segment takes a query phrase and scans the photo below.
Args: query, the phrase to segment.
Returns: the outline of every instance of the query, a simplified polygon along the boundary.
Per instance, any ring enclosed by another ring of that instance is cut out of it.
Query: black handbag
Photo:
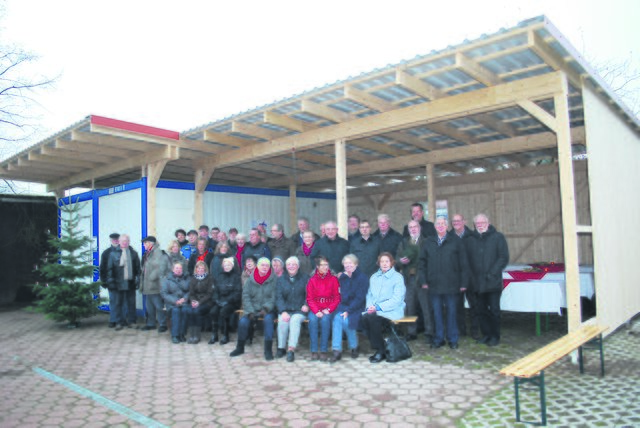
[[[385,339],[385,351],[386,361],[392,363],[401,361],[407,359],[411,358],[412,354],[411,350],[406,341],[398,335],[393,325],[390,327],[391,332],[390,336]]]

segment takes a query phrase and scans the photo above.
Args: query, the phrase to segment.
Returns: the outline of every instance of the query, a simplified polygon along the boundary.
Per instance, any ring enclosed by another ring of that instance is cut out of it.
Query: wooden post
[[[569,332],[576,330],[581,324],[581,316],[579,271],[577,221],[571,140],[568,101],[568,84],[565,76],[563,83],[563,91],[554,96],[556,120],[556,130],[558,149],[558,156],[562,217],[566,291],[568,318],[568,328]]]
[[[291,184],[289,187],[289,220],[290,218],[289,227],[289,234],[294,233],[297,229],[297,188],[296,184]]]
[[[426,164],[427,188],[428,212],[428,220],[435,223],[436,213],[436,204],[435,187],[434,168],[434,164]]]
[[[156,235],[156,194],[157,184],[164,168],[168,161],[168,159],[155,162],[146,166],[147,184],[147,235]]]
[[[203,224],[204,224],[204,192],[215,170],[215,166],[207,166],[207,167],[196,169],[194,179],[195,183],[194,202],[194,213],[193,217],[194,225],[193,227],[196,228]]]
[[[336,220],[338,227],[339,234],[346,238],[348,229],[347,224],[347,208],[347,190],[346,186],[347,182],[346,159],[346,144],[345,140],[336,140],[335,143],[336,187]]]

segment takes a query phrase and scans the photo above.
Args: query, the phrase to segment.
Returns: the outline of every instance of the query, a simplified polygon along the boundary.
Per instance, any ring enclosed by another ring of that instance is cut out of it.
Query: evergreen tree
[[[59,238],[53,235],[48,240],[52,251],[45,254],[43,266],[39,269],[44,281],[34,284],[34,291],[39,298],[36,304],[35,310],[45,314],[49,318],[58,322],[68,321],[68,327],[72,328],[77,327],[80,319],[89,317],[97,313],[101,302],[99,297],[100,281],[93,282],[93,275],[97,268],[93,263],[93,256],[91,248],[92,237],[82,235],[79,225],[82,219],[87,217],[80,215],[79,211],[83,205],[79,203],[72,203],[60,207],[61,233]]]

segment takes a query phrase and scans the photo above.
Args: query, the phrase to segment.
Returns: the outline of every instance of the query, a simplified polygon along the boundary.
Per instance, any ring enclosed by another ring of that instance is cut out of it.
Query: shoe
[[[208,342],[209,345],[211,345],[215,344],[218,340],[217,334],[215,333],[213,334],[212,334],[211,338]]]
[[[382,361],[386,358],[384,353],[381,353],[377,352],[377,353],[370,357],[369,360],[372,363],[378,363]]]
[[[163,333],[167,331],[169,329],[165,326],[160,326],[162,327],[159,327],[158,331],[159,333]]]
[[[433,342],[433,336],[431,335],[425,335],[426,344],[429,345],[431,345]]]
[[[444,346],[444,342],[436,343],[434,342],[430,344],[430,348],[433,349],[438,349]]]
[[[172,339],[172,343],[175,344],[180,344],[181,342],[180,338],[177,336],[173,336]]]
[[[238,342],[235,349],[230,354],[229,353],[230,357],[235,357],[244,354],[244,351],[245,341],[238,340]]]
[[[319,359],[319,354],[316,352],[312,352],[311,359],[311,361],[318,361]]]
[[[180,335],[179,338],[180,342],[186,342],[187,339],[186,339],[185,335]]]
[[[458,343],[449,343],[449,348],[452,349],[458,349]]]
[[[287,362],[294,362],[295,358],[295,356],[294,351],[291,350],[287,352],[286,359]]]
[[[357,359],[359,356],[359,352],[358,348],[353,348],[355,349],[351,349],[351,358],[353,359]]]
[[[108,324],[108,328],[114,328],[116,327],[116,323],[114,322],[109,322]]]
[[[276,358],[278,359],[284,357],[287,353],[285,349],[283,348],[278,348],[276,354]]]
[[[408,334],[410,335],[407,335],[405,340],[407,341],[407,342],[416,340],[417,339],[417,335],[412,334]]]
[[[492,347],[498,346],[500,341],[499,339],[495,338],[491,338],[490,340],[486,342],[486,345]]]
[[[136,329],[136,325],[134,324],[129,323],[125,325],[127,326],[126,327],[130,329]]]
[[[220,340],[220,345],[224,345],[228,343],[229,343],[229,336],[224,334]]]
[[[118,324],[115,326],[115,330],[118,331],[122,330],[125,327],[121,324]]]
[[[333,363],[338,361],[341,360],[342,354],[342,352],[340,351],[334,350],[331,357],[329,358],[329,362]]]
[[[490,341],[490,337],[487,336],[483,336],[483,337],[475,341],[479,344],[486,344]]]
[[[151,326],[147,325],[143,327],[139,330],[146,331],[148,331],[156,329],[155,328],[155,326]]]
[[[272,352],[272,345],[273,341],[271,340],[265,340],[264,343],[264,356],[266,361],[271,361],[275,358]]]

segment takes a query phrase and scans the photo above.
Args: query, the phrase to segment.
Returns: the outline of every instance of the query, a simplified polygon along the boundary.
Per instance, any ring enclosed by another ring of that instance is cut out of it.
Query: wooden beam
[[[301,111],[322,118],[332,121],[337,123],[344,122],[354,119],[356,117],[349,114],[333,108],[305,99],[301,101]]]
[[[428,218],[431,222],[435,223],[436,213],[436,194],[435,187],[436,187],[434,171],[434,166],[431,162],[426,165],[425,171],[427,179],[427,192],[428,214]]]
[[[429,100],[434,100],[438,98],[441,98],[447,95],[445,92],[425,82],[421,79],[411,75],[405,71],[397,68],[395,76],[395,83],[411,91],[420,96]]]
[[[179,158],[179,148],[172,146],[167,146],[123,160],[116,164],[111,164],[81,172],[62,179],[47,183],[47,189],[53,189],[70,188],[77,184],[89,180],[103,177],[123,171],[143,166],[147,164],[165,159],[171,160],[175,160]]]
[[[266,140],[271,140],[284,137],[289,133],[280,131],[275,131],[255,125],[237,121],[232,121],[232,128],[231,132],[244,134],[260,138]]]
[[[64,166],[80,167],[81,169],[94,167],[101,164],[108,163],[104,161],[100,162],[93,162],[85,160],[81,160],[73,158],[65,157],[60,157],[47,154],[36,153],[35,151],[28,152],[28,160],[30,161],[41,162],[45,164],[54,164]],[[96,157],[95,160],[100,159],[100,157]]]
[[[233,136],[227,135],[222,133],[206,130],[204,132],[204,139],[210,141],[216,142],[225,145],[235,147],[245,147],[256,143],[256,141]]]
[[[532,101],[528,100],[522,100],[517,103],[520,107],[526,111],[552,131],[557,132],[557,122],[555,117],[550,114],[545,110]]]
[[[298,217],[297,210],[297,186],[294,182],[289,187],[289,233],[292,233],[297,230],[297,221]]]
[[[118,148],[107,147],[107,146],[74,140],[69,141],[67,140],[56,139],[53,147],[56,149],[62,149],[83,154],[87,153],[91,154],[91,157],[96,157],[100,158],[107,157],[107,159],[125,158],[138,153],[135,151],[131,151]],[[48,146],[43,146],[44,148]]]
[[[264,122],[284,128],[299,132],[305,132],[309,130],[318,128],[319,127],[311,123],[305,122],[301,120],[295,119],[288,116],[278,114],[272,111],[265,111],[263,114],[263,118]]]
[[[494,86],[501,83],[501,79],[495,74],[474,60],[471,59],[462,53],[458,51],[455,56],[455,61],[456,67],[460,69],[477,81],[487,86]]]
[[[552,96],[560,86],[561,78],[558,73],[550,73],[461,94],[451,96],[426,103],[389,111],[372,116],[362,118],[272,140],[267,144],[257,144],[220,154],[213,162],[219,167],[239,164],[251,159],[275,156],[289,151],[293,148],[299,151],[324,145],[331,141],[342,139],[352,140],[424,125],[435,122],[481,113],[514,105],[520,99],[543,99]]]
[[[73,130],[71,134],[72,141],[75,141],[97,145],[104,147],[122,149],[128,152],[134,151],[143,152],[156,148],[156,146],[147,142],[133,140],[125,138],[96,133]]]
[[[541,59],[544,62],[557,71],[564,71],[566,74],[571,84],[576,88],[582,88],[581,79],[579,75],[560,54],[551,48],[548,43],[544,41],[542,37],[538,35],[534,29],[527,31],[528,45]]]
[[[351,85],[344,85],[344,97],[356,102],[369,108],[377,111],[382,112],[393,110],[396,108],[394,105],[376,96],[360,90]]]
[[[407,134],[400,131],[394,131],[383,135],[383,136],[391,138],[399,142],[406,144],[412,145],[425,150],[437,150],[442,148],[439,144],[423,140],[415,136]]]
[[[149,187],[155,188],[161,176],[164,169],[168,162],[168,159],[164,159],[151,163],[147,165],[147,182]]]
[[[347,175],[346,171],[347,167],[346,160],[346,146],[344,140],[338,140],[334,142],[335,148],[335,169],[336,201],[336,218],[338,230],[342,235],[343,237],[347,236],[348,227],[347,226],[348,213],[347,186]]]

